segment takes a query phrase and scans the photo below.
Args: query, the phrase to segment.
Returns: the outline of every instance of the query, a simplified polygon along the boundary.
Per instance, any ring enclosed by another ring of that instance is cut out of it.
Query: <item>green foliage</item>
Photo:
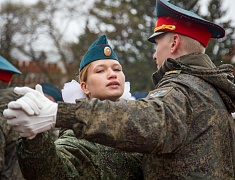
[[[222,0],[210,0],[208,7],[208,14],[204,17],[208,20],[216,23],[222,26],[226,31],[226,35],[223,39],[213,40],[210,41],[208,46],[206,52],[211,58],[213,62],[217,65],[223,64],[229,62],[225,62],[223,58],[225,54],[226,54],[230,53],[233,48],[235,44],[235,40],[234,39],[235,37],[231,37],[235,34],[235,26],[234,28],[231,24],[231,20],[223,20],[223,18],[226,14],[226,11],[222,9]]]

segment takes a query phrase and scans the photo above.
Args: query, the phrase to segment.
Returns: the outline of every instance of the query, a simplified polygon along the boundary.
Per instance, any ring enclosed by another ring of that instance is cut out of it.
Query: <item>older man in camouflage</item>
[[[0,112],[1,110],[0,119],[0,179],[3,180],[19,180],[23,179],[19,166],[16,154],[16,142],[19,136],[19,133],[12,130],[12,128],[8,125],[6,120],[3,116],[2,111],[7,107],[7,103],[11,101],[15,100],[20,97],[19,96],[13,92],[13,88],[9,88],[9,84],[11,81],[13,74],[21,74],[21,72],[14,67],[11,63],[1,56],[0,57]]]
[[[81,138],[123,150],[134,152],[144,153],[145,157],[143,163],[144,179],[235,179],[235,124],[231,114],[235,111],[235,91],[233,71],[233,65],[223,65],[217,68],[205,53],[205,49],[210,39],[224,37],[225,33],[223,28],[202,18],[195,14],[175,6],[164,0],[157,0],[157,14],[158,20],[152,36],[150,36],[149,41],[158,44],[153,57],[158,67],[157,72],[153,74],[153,81],[156,87],[154,91],[150,92],[147,98],[134,101],[120,100],[119,102],[101,101],[94,99],[77,101],[77,105],[62,103],[52,103],[35,90],[24,88],[15,90],[20,94],[26,94],[21,99],[24,103],[12,102],[4,114],[9,120],[9,124],[19,126],[14,130],[23,132],[23,136],[28,137],[55,127],[72,128],[78,138]],[[52,120],[47,123],[47,127],[34,126],[33,121],[41,122],[43,118]],[[34,94],[32,101],[27,102],[27,96]],[[41,112],[36,115],[30,116],[30,111]],[[25,103],[30,106],[25,107]],[[23,109],[18,111],[13,109]]]

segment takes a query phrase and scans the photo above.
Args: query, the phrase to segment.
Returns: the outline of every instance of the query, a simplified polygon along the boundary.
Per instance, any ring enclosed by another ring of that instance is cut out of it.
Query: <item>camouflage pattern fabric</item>
[[[54,142],[51,136],[51,133],[47,132],[37,135],[33,140],[27,140],[24,138],[19,139],[17,149],[19,160],[23,175],[26,179],[41,180],[55,180],[79,179],[89,180],[87,179],[96,180],[139,180],[143,179],[143,174],[141,169],[142,161],[142,156],[136,153],[125,153],[118,150],[84,140],[78,140],[75,136],[73,130],[66,130],[61,132],[60,137]]]
[[[3,110],[7,108],[7,104],[11,101],[15,100],[19,97],[14,93],[12,88],[7,88],[9,89],[0,89],[0,95],[1,93],[0,102],[0,112],[1,110],[0,117],[0,179],[3,180],[20,180],[24,179],[22,176],[19,166],[16,154],[16,142],[19,136],[19,134],[15,132],[8,126],[6,121],[2,114]]]
[[[181,57],[175,60],[171,59],[166,60],[159,70],[153,76],[153,80],[156,86],[156,90],[150,93],[146,99],[141,99],[137,101],[120,100],[119,102],[101,101],[97,99],[87,100],[81,100],[74,104],[59,103],[58,107],[56,127],[60,127],[73,129],[77,138],[81,138],[108,146],[131,152],[146,153],[143,162],[144,178],[149,180],[156,179],[235,179],[235,124],[230,112],[235,112],[235,87],[233,83],[233,65],[223,65],[217,68],[206,54],[195,53]]]

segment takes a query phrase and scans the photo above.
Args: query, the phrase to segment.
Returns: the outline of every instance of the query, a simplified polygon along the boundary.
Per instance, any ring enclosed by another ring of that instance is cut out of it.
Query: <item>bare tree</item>
[[[69,33],[73,27],[75,27],[78,35],[86,27],[81,25],[85,22],[85,18],[88,18],[87,11],[92,1],[76,0],[63,0],[59,1],[53,0],[39,0],[36,4],[30,5],[5,2],[2,6],[1,17],[4,21],[1,24],[1,46],[1,54],[6,53],[5,57],[9,57],[17,59],[19,54],[33,61],[42,61],[55,59],[57,63],[60,63],[64,69],[64,74],[62,82],[67,80],[72,76],[76,73],[71,73],[70,62],[74,60],[71,52],[68,48],[68,43],[71,43],[71,38],[69,38]],[[42,65],[41,68],[45,75],[46,73],[51,82],[54,78]]]

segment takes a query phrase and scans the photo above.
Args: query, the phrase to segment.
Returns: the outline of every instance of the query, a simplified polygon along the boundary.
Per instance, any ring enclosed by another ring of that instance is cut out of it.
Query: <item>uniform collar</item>
[[[216,67],[211,60],[208,55],[200,53],[193,53],[191,54],[185,55],[178,58],[174,60],[175,59],[168,58],[162,65],[155,73],[153,73],[152,77],[154,85],[158,85],[157,84],[162,78],[165,74],[166,72],[174,70],[181,70],[183,69],[187,71],[186,69],[193,69],[197,70],[206,69],[216,68]]]

